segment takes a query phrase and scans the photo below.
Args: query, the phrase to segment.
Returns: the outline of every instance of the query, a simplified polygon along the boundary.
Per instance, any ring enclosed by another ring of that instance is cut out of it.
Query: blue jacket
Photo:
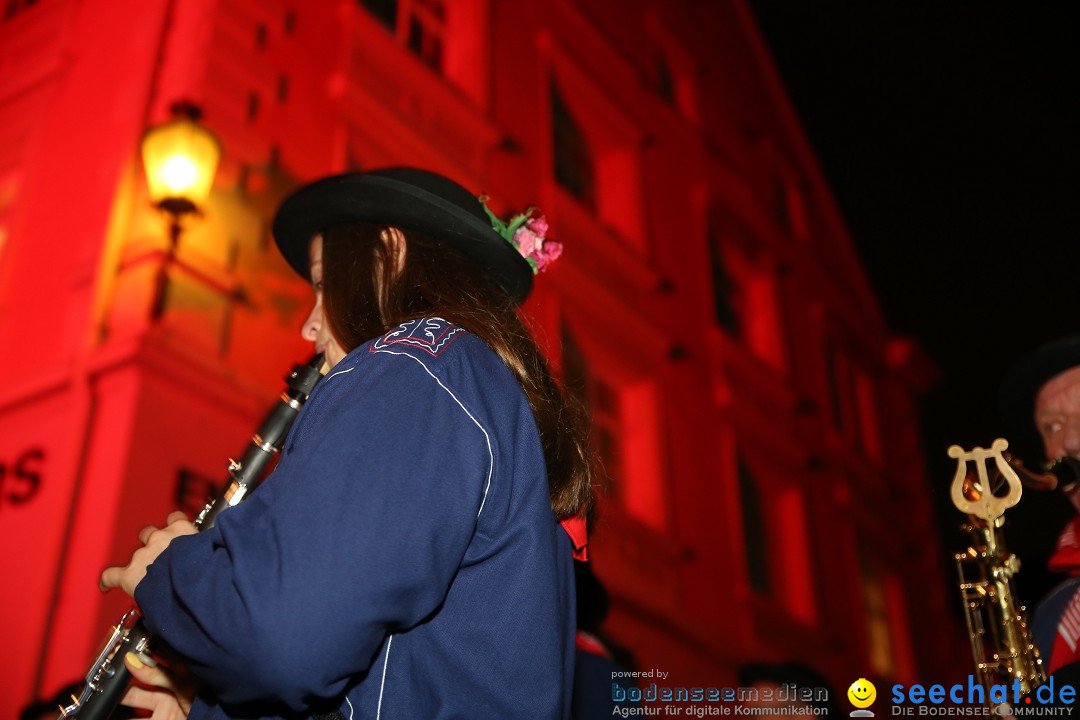
[[[411,322],[350,352],[319,384],[295,421],[277,469],[248,500],[222,513],[210,530],[176,539],[151,566],[134,594],[150,628],[181,654],[206,686],[189,719],[238,717],[302,717],[314,708],[339,708],[346,718],[563,718],[569,714],[574,645],[574,582],[570,542],[550,510],[544,460],[534,419],[520,385],[494,353],[474,336],[437,318]]]

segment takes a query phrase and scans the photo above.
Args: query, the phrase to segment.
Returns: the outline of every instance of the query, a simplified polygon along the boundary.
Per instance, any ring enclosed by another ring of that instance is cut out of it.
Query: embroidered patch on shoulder
[[[371,344],[369,352],[375,352],[396,345],[405,345],[415,347],[434,357],[438,356],[442,352],[463,332],[461,328],[457,327],[440,318],[425,318],[404,323]]]

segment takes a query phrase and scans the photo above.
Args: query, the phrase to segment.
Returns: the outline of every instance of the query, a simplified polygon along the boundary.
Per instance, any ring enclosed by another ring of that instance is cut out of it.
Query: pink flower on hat
[[[547,220],[542,214],[528,219],[514,231],[512,242],[519,252],[530,264],[536,273],[544,271],[550,263],[559,257],[562,251],[562,244],[555,241],[548,240],[544,237],[548,228]]]
[[[546,238],[549,226],[544,215],[535,208],[530,208],[524,213],[513,216],[509,223],[505,223],[492,212],[486,205],[487,196],[481,196],[480,200],[492,223],[493,229],[516,248],[533,269],[534,275],[544,270],[562,254],[562,244]]]
[[[526,226],[522,226],[516,230],[513,236],[513,243],[521,255],[528,258],[541,251],[543,245],[544,239]]]
[[[545,216],[541,214],[542,215],[531,217],[526,221],[526,227],[542,238],[546,235],[549,227]]]
[[[551,263],[558,259],[562,252],[563,247],[561,243],[554,241],[545,241],[540,254],[536,258],[539,270],[542,271]]]

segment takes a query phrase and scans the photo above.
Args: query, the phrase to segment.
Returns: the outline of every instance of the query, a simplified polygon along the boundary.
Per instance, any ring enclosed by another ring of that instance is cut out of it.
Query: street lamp
[[[215,136],[199,123],[202,111],[190,102],[176,102],[171,107],[172,118],[164,124],[151,128],[144,134],[141,144],[141,151],[151,202],[170,216],[169,243],[157,276],[151,318],[156,321],[164,311],[169,268],[175,259],[178,245],[183,230],[182,219],[185,215],[198,214],[208,198],[221,155],[221,145]]]

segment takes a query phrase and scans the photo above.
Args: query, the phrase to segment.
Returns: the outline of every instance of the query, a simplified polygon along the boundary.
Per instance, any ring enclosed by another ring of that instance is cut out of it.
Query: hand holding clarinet
[[[129,707],[152,711],[151,720],[181,720],[187,716],[198,687],[197,681],[187,673],[182,663],[175,661],[165,664],[147,657],[141,658],[134,653],[127,653],[123,661],[134,679],[143,686],[135,685],[129,688],[120,703]],[[100,590],[105,591],[118,587],[133,598],[135,588],[145,575],[147,568],[169,545],[177,537],[196,533],[197,529],[181,511],[175,511],[167,517],[165,527],[147,526],[140,531],[138,538],[142,546],[135,551],[127,565],[109,567],[103,571],[99,584]]]

